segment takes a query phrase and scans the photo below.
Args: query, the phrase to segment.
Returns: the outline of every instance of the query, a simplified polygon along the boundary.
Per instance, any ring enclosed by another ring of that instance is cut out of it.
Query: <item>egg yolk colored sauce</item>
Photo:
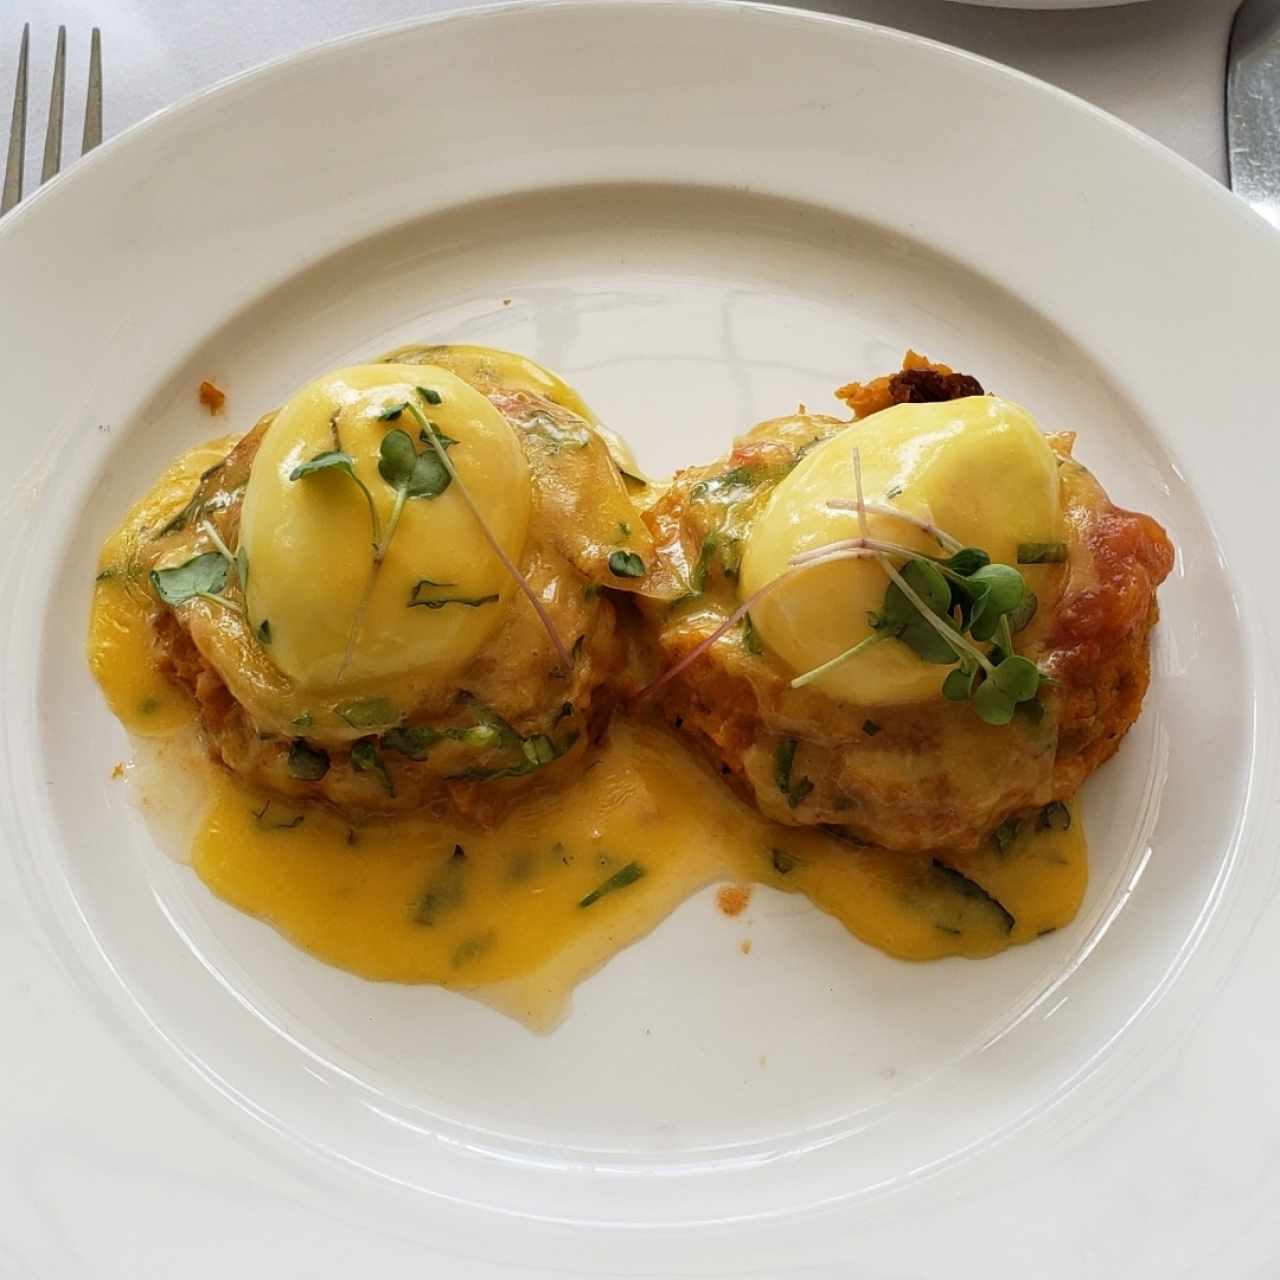
[[[354,825],[331,810],[298,806],[257,794],[224,770],[206,761],[208,798],[189,852],[193,870],[220,899],[268,923],[315,958],[372,980],[439,984],[477,997],[537,1030],[549,1030],[565,1015],[573,988],[621,949],[648,933],[691,894],[712,883],[759,884],[806,896],[860,939],[894,956],[914,960],[987,956],[1068,923],[1078,911],[1088,877],[1083,825],[1073,805],[1067,830],[1029,820],[1001,847],[913,856],[852,844],[817,830],[773,824],[739,800],[683,743],[662,727],[619,714],[578,780],[568,790],[530,793],[495,829],[482,831],[424,816]],[[150,601],[131,570],[139,540],[184,504],[201,472],[226,454],[230,440],[196,448],[171,467],[104,545],[90,622],[89,661],[111,709],[135,736],[196,735],[191,699],[157,672],[148,639]]]

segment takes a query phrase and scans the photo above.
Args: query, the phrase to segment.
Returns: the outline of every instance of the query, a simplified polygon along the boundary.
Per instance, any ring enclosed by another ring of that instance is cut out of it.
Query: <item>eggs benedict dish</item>
[[[651,483],[570,386],[526,358],[486,347],[415,346],[314,378],[246,433],[192,448],[160,477],[103,547],[90,622],[89,661],[112,709],[137,736],[175,745],[171,758],[204,789],[189,856],[196,873],[219,897],[273,925],[312,954],[370,979],[437,983],[473,993],[540,1030],[562,1018],[574,985],[704,886],[727,881],[718,909],[733,919],[747,912],[754,884],[805,896],[866,942],[903,959],[990,955],[1070,923],[1087,887],[1087,850],[1075,793],[1135,722],[1146,690],[1157,587],[1172,568],[1172,546],[1153,519],[1117,508],[1073,454],[1071,434],[1043,434],[1027,410],[964,375],[910,354],[898,374],[839,388],[853,420],[803,411],[757,425],[722,460]],[[172,762],[157,801],[177,790]]]
[[[762,813],[780,824],[830,827],[861,843],[903,851],[976,847],[1062,804],[1115,749],[1139,712],[1149,675],[1149,632],[1157,617],[1156,588],[1172,568],[1172,545],[1153,519],[1116,508],[1090,473],[1071,457],[1071,434],[1043,435],[1026,409],[983,390],[974,379],[910,355],[900,375],[840,389],[857,415],[853,424],[805,413],[764,423],[741,439],[727,460],[681,472],[648,513],[664,591],[646,601],[662,671],[644,691]]]
[[[487,823],[531,780],[543,781],[571,767],[604,719],[622,652],[614,605],[602,586],[626,593],[653,549],[606,442],[575,395],[553,376],[521,358],[475,348],[405,349],[392,360],[336,370],[307,384],[204,470],[183,504],[138,527],[107,559],[125,563],[150,602],[153,651],[160,671],[195,695],[206,740],[222,764],[265,791],[295,800],[322,800],[350,813],[395,813],[434,807]]]

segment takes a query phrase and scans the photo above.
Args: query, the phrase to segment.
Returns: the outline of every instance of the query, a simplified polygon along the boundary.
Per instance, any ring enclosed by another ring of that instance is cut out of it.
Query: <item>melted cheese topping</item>
[[[379,419],[386,409],[411,399],[425,409],[414,387],[428,385],[442,397],[428,413],[441,432],[457,441],[448,454],[503,549],[517,561],[523,548],[529,519],[530,487],[524,454],[512,428],[484,396],[450,372],[436,367],[378,364],[338,370],[304,387],[276,414],[253,464],[242,513],[241,542],[249,557],[248,612],[254,626],[270,622],[269,657],[299,688],[324,690],[335,686],[354,627],[356,637],[345,672],[367,692],[395,693],[397,676],[408,671],[442,681],[463,666],[496,629],[516,585],[485,539],[478,522],[454,483],[436,498],[407,500],[384,562],[372,573],[370,511],[360,488],[338,469],[291,480],[296,467],[326,450],[341,448],[355,459],[355,471],[372,494],[384,530],[395,502],[394,490],[378,473],[378,449],[390,429],[403,428],[416,440],[419,428],[406,412],[395,423]],[[498,596],[485,606],[430,609],[408,607],[416,582],[441,584],[429,592],[477,599]],[[234,670],[220,668],[234,689]]]
[[[779,484],[751,531],[742,565],[740,589],[744,599],[786,571],[794,555],[860,533],[857,513],[828,510],[827,500],[855,498],[852,448],[859,447],[865,500],[889,504],[935,524],[965,544],[984,548],[995,562],[1014,564],[1019,542],[1058,541],[1062,522],[1057,460],[1029,414],[1009,401],[983,395],[944,403],[900,404],[859,422],[820,445]],[[850,560],[810,569],[765,597],[751,612],[757,634],[798,673],[815,668],[871,634],[868,616],[881,608],[889,579],[875,560]],[[904,644],[886,639],[816,681],[814,686],[831,696],[867,706],[919,702],[938,695],[947,668],[925,663]],[[886,514],[868,514],[869,535],[930,555],[943,554],[936,540],[905,521]]]

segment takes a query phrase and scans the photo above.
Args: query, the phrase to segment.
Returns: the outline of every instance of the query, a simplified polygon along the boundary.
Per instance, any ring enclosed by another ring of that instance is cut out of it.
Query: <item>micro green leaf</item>
[[[973,588],[986,588],[987,607],[998,615],[1011,612],[1021,603],[1026,590],[1025,581],[1017,569],[1007,565],[991,563],[978,569],[969,576],[969,582]]]
[[[983,721],[994,726],[1006,725],[1012,720],[1016,705],[1016,701],[998,687],[992,678],[988,678],[979,687],[974,697],[975,710]]]
[[[381,558],[376,554],[380,541],[380,520],[372,494],[356,472],[354,458],[346,452],[336,449],[321,452],[292,470],[289,477],[291,481],[298,481],[314,475],[332,471],[345,475],[358,486],[366,501],[370,515],[371,525],[371,540],[375,550],[375,559]]]
[[[930,663],[947,665],[956,661],[956,653],[951,644],[924,618],[918,614],[909,620],[896,637],[909,647],[921,658]],[[945,623],[950,626],[949,620],[944,619]]]
[[[951,591],[946,579],[935,565],[924,559],[913,559],[902,569],[902,576],[921,597],[932,611],[939,616],[946,616],[951,602]],[[897,629],[905,626],[919,616],[919,611],[897,584],[892,582],[887,589],[880,615],[887,627]]]
[[[378,421],[397,421],[403,413],[408,407],[408,401],[402,401],[398,403],[391,404],[386,407],[376,416]]]
[[[972,675],[957,668],[948,673],[943,683],[942,692],[945,698],[955,701],[967,701],[971,694]]]
[[[289,479],[295,481],[326,470],[339,470],[355,479],[354,458],[342,450],[325,450],[297,466],[290,472]]]
[[[1010,626],[1013,632],[1019,632],[1029,625],[1035,616],[1038,609],[1038,601],[1034,592],[1027,591],[1019,605],[1007,615]]]
[[[271,627],[269,619],[263,619],[259,624],[256,630],[257,640],[264,646],[270,646],[272,638]]]
[[[416,389],[418,392],[429,405],[436,406],[442,404],[442,397],[440,393],[433,388],[418,386]]]
[[[1036,696],[1040,681],[1040,674],[1035,664],[1028,659],[1017,655],[1011,655],[999,664],[990,678],[996,687],[1016,702],[1026,701]]]
[[[152,570],[149,577],[156,594],[164,603],[174,607],[197,597],[215,596],[225,587],[230,564],[220,552],[214,551],[201,554],[176,567]]]
[[[955,573],[968,578],[978,570],[990,564],[990,557],[983,549],[975,547],[964,547],[949,557],[936,561],[940,566],[951,569]]]

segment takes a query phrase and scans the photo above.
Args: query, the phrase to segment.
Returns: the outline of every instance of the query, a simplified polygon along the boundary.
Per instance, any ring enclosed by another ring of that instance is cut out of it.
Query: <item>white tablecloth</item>
[[[97,24],[103,31],[106,137],[224,77],[313,44],[376,25],[477,4],[480,0],[5,0],[0,5],[0,121],[6,120],[23,20],[32,26],[31,74],[33,99],[29,124],[27,172],[29,184],[39,178],[50,69],[59,22],[67,25],[69,45],[67,155],[77,154],[90,28]],[[1236,0],[1154,0],[1112,8],[1046,12],[982,8],[940,0],[814,0],[808,7],[865,19],[920,33],[1005,62],[1070,90],[1164,142],[1224,181],[1223,82],[1227,35]]]

